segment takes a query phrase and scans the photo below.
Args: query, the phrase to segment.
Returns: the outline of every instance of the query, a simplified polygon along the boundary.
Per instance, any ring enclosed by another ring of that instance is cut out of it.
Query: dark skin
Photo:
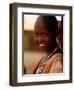
[[[47,53],[50,52],[52,52],[50,51],[56,47],[56,41],[55,37],[51,31],[47,30],[45,24],[44,26],[43,22],[39,22],[35,25],[34,36],[34,40],[40,49],[47,52]]]

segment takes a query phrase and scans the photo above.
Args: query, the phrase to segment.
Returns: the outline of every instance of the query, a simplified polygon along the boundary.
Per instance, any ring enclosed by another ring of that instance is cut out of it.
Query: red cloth
[[[36,72],[40,64],[42,59],[41,59],[36,66],[32,72],[32,74],[36,74]]]

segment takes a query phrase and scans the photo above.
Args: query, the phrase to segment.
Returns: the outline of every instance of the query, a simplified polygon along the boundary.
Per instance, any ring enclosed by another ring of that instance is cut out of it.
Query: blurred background
[[[45,53],[39,50],[39,49],[34,42],[34,35],[33,37],[34,25],[36,20],[39,15],[33,15],[29,14],[31,15],[27,14],[29,15],[25,14],[24,15],[24,74],[32,74],[32,72],[34,68],[38,62]],[[56,16],[58,22],[58,26],[57,37],[56,39],[59,46],[62,51],[63,51],[63,16]]]

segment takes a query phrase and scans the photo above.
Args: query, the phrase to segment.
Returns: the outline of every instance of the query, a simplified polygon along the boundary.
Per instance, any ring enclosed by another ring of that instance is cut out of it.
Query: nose
[[[40,34],[37,39],[37,40],[39,43],[43,42],[43,38]]]

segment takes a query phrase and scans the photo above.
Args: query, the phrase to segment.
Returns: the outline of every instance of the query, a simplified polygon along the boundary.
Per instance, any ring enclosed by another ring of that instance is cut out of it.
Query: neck
[[[55,48],[57,47],[57,43],[56,42],[52,44],[51,47],[48,48],[47,53],[48,54],[52,53]]]

